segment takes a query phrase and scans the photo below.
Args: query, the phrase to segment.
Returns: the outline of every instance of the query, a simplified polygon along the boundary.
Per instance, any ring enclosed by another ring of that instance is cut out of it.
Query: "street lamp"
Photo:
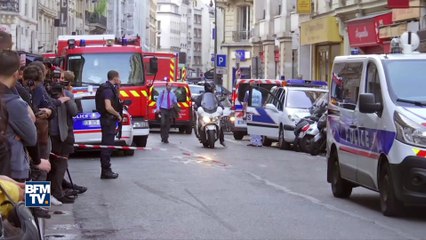
[[[217,77],[217,34],[217,9],[216,0],[211,0],[210,1],[210,7],[213,7],[213,3],[214,5],[214,22],[215,26],[214,31],[214,76],[214,81],[217,85],[219,83]],[[212,2],[214,1],[214,3]]]

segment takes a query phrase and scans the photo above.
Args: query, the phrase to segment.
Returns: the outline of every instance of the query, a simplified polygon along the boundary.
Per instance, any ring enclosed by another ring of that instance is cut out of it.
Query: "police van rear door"
[[[248,129],[248,133],[258,135],[265,136],[271,139],[278,139],[279,129],[280,115],[282,114],[283,104],[285,92],[284,88],[279,87],[272,90],[271,94],[266,94],[266,99],[260,107],[248,107],[247,122]]]

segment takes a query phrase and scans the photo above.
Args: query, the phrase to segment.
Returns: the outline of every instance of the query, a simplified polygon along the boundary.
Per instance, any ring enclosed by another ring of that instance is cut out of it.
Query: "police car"
[[[362,186],[380,193],[380,205],[383,214],[387,216],[396,216],[402,214],[405,206],[426,206],[426,83],[424,75],[426,63],[426,54],[412,52],[419,44],[419,39],[417,35],[409,33],[404,33],[401,38],[392,40],[392,54],[339,56],[334,59],[330,89],[330,96],[328,108],[327,147],[327,179],[330,184],[333,195],[339,198],[349,198],[354,187]],[[404,48],[404,54],[399,51]]]
[[[92,145],[101,144],[101,137],[100,114],[96,111],[95,96],[96,90],[88,89],[91,91],[79,91],[74,89],[76,93],[74,93],[74,97],[78,108],[78,114],[74,118],[74,126],[75,144],[90,144]],[[115,141],[115,145],[120,146],[131,146],[133,141],[133,132],[132,119],[129,113],[125,109],[123,112],[122,131],[122,135],[119,140],[116,135]],[[134,154],[134,150],[126,150],[124,154],[130,156]]]
[[[326,82],[320,81],[298,80],[291,80],[283,81],[283,87],[273,87],[269,93],[265,103],[262,107],[250,107],[250,101],[247,110],[247,123],[248,133],[262,136],[263,145],[270,146],[273,141],[278,141],[280,149],[289,149],[295,139],[294,130],[296,124],[300,119],[309,115],[309,110],[316,99],[327,93],[328,91]],[[265,89],[256,88],[264,93]]]
[[[232,104],[231,111],[233,111],[233,115],[234,119],[233,124],[234,124],[233,129],[233,133],[234,139],[239,140],[243,139],[243,138],[247,133],[247,128],[246,113],[243,104],[246,93],[249,90],[251,82],[254,82],[257,86],[269,91],[272,87],[277,86],[282,86],[283,81],[279,80],[259,79],[238,79],[236,85],[236,86],[232,94]],[[262,91],[263,98],[266,99],[268,95],[267,91]]]

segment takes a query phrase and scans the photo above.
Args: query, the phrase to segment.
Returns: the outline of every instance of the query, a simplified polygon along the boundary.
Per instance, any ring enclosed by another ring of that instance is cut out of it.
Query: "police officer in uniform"
[[[117,121],[122,122],[122,117],[120,114],[121,105],[118,90],[120,82],[119,72],[112,70],[107,73],[108,81],[99,87],[96,93],[96,106],[97,110],[101,115],[102,143],[100,144],[109,146],[114,145],[114,141],[116,134],[116,127]],[[114,179],[118,178],[119,174],[112,171],[111,166],[110,160],[112,152],[112,149],[101,149],[101,153],[100,157],[101,165],[102,170],[100,178],[103,179]]]

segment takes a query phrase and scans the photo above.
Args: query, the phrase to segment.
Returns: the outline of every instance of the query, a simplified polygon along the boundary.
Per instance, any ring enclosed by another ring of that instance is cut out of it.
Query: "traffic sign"
[[[222,74],[222,75],[226,74],[226,68],[216,68],[216,74]]]
[[[226,68],[227,63],[226,60],[226,55],[217,55],[217,65],[215,66],[220,67]]]
[[[244,61],[246,60],[245,55],[245,50],[236,50],[235,53],[237,60]]]

